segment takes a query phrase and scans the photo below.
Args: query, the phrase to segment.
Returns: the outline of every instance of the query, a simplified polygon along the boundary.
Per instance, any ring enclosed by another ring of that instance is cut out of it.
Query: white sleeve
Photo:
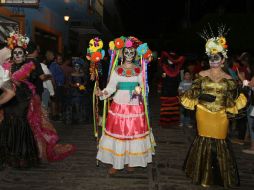
[[[47,83],[47,89],[49,90],[50,96],[54,96],[55,92],[54,93],[54,88],[51,80],[48,80]]]
[[[0,68],[0,89],[4,83],[9,80],[10,80],[9,71],[4,69],[1,65]]]
[[[118,81],[118,73],[117,75],[116,71],[114,71],[111,76],[108,85],[107,83],[107,87],[105,89],[104,88],[102,92],[107,91],[108,94],[106,95],[101,96],[100,99],[101,100],[103,100],[111,96],[116,90],[117,85]]]

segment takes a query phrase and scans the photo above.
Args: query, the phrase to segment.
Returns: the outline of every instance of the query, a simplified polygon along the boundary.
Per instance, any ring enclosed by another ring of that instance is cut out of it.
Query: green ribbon
[[[137,82],[118,82],[117,87],[118,90],[130,90],[131,91],[136,89],[134,88],[140,84]]]

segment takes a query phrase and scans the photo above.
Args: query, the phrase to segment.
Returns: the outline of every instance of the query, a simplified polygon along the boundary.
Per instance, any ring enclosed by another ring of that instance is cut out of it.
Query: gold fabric
[[[237,111],[245,107],[247,102],[247,98],[241,93],[237,99],[235,101],[235,105],[231,107],[227,107],[226,110],[226,112],[229,112],[233,114],[237,114],[239,112]]]
[[[235,81],[231,79],[221,79],[220,81],[216,82],[213,81],[207,76],[204,77],[200,76],[193,82],[193,84],[190,90],[189,90],[180,98],[181,100],[182,105],[188,109],[194,110],[195,106],[198,104],[202,105],[209,110],[213,112],[216,112],[221,110],[225,110],[225,108],[230,108],[226,111],[236,114],[238,113],[237,110],[243,108],[246,104],[247,101],[243,94],[241,97],[237,99],[236,94],[236,86],[237,88]],[[198,98],[200,94],[209,94],[215,96],[216,96],[216,98],[214,102],[209,102],[202,100],[198,100]],[[236,105],[237,101],[239,103]]]
[[[224,186],[224,188],[234,187],[239,185],[240,181],[236,162],[230,145],[227,140],[216,139],[198,136],[197,136],[192,144],[184,164],[184,170],[187,176],[191,178],[194,184],[199,184],[205,187],[212,185],[219,185]]]
[[[213,112],[209,111],[208,109],[201,105],[197,105],[196,116],[197,121],[197,125],[198,133],[200,136],[213,138],[218,139],[225,139],[227,135],[228,130],[228,126],[229,122],[227,118],[227,116],[224,110]]]
[[[247,102],[246,97],[242,94],[238,95],[236,89],[236,84],[233,80],[223,79],[217,82],[212,81],[209,77],[205,77],[199,76],[194,82],[190,90],[189,90],[181,97],[180,97],[182,105],[188,109],[194,110],[196,107],[196,114],[198,134],[190,148],[189,152],[185,160],[184,169],[186,173],[192,180],[196,184],[200,184],[205,187],[216,184],[224,186],[226,188],[236,186],[240,183],[237,167],[235,160],[228,141],[226,139],[228,128],[227,112],[234,114],[238,114],[238,110],[244,108]],[[209,94],[217,97],[214,102],[209,102],[197,99],[202,94]]]

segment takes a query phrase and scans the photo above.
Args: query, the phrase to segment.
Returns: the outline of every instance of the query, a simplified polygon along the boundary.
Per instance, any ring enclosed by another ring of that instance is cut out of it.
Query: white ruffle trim
[[[122,140],[111,137],[105,134],[101,137],[100,141],[99,148],[97,155],[97,159],[104,163],[110,164],[116,169],[123,169],[124,165],[128,165],[130,167],[146,167],[148,163],[152,163],[152,156],[154,153],[154,149],[155,143],[154,138],[152,133],[143,138],[140,138],[132,140]]]

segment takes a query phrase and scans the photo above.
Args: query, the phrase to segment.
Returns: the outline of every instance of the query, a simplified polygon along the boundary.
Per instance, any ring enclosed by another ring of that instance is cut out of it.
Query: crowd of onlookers
[[[55,121],[60,121],[66,124],[79,123],[90,123],[92,118],[92,98],[92,81],[90,81],[89,72],[89,64],[82,56],[78,56],[74,57],[71,55],[67,55],[63,56],[61,53],[55,52],[48,50],[43,54],[41,54],[39,46],[32,42],[30,42],[27,49],[28,53],[27,58],[28,61],[33,61],[36,66],[35,72],[37,76],[33,82],[36,87],[36,92],[41,98],[43,107],[47,110],[51,119]]]

